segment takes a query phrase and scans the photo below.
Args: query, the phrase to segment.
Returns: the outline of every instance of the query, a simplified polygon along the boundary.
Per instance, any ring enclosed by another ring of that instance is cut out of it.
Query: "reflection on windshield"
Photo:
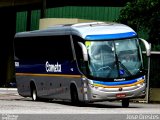
[[[105,78],[110,78],[127,77],[131,75],[136,75],[140,70],[141,64],[141,59],[139,51],[138,43],[137,39],[133,38],[135,39],[120,40],[110,41],[86,41],[86,43],[85,43],[88,50],[89,58],[89,62],[88,64],[90,72],[90,75],[94,77]]]

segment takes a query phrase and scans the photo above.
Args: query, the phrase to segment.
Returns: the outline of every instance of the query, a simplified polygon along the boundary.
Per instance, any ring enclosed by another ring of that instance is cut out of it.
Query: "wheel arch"
[[[72,89],[76,89],[78,93],[78,88],[76,82],[72,81],[70,84],[70,91]]]
[[[80,97],[79,96],[78,87],[75,81],[72,81],[70,84],[70,96],[71,94],[71,90],[76,90],[76,91],[78,95],[78,100]]]

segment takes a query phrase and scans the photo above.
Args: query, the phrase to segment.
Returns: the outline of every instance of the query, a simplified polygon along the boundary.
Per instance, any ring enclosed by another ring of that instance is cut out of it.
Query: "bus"
[[[16,78],[16,83],[19,95],[26,97],[32,97],[33,101],[44,99],[51,99],[68,100],[75,104],[82,102],[87,103],[102,101],[109,101],[118,100],[122,103],[122,107],[129,107],[130,99],[145,97],[146,93],[146,73],[144,69],[143,62],[142,51],[140,46],[140,42],[144,44],[146,51],[146,55],[150,56],[150,45],[146,40],[139,38],[136,32],[128,26],[123,24],[112,22],[89,22],[87,23],[82,23],[58,25],[52,26],[42,30],[36,30],[16,33],[14,39],[15,70]]]

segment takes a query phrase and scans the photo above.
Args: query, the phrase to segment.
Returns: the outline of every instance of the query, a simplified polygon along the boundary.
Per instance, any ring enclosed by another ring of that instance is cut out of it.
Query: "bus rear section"
[[[23,34],[19,33],[21,34],[16,35],[14,42],[15,54],[16,80],[18,91],[21,96],[28,97],[32,97],[33,100],[50,99],[58,99],[71,100],[71,90],[69,89],[73,89],[72,90],[76,88],[77,92],[80,93],[81,80],[81,76],[82,76],[79,72],[75,61],[73,56],[70,38],[70,35],[52,35],[53,33],[52,32],[49,36],[45,34],[45,32],[41,34],[37,33],[33,36],[31,36],[31,34],[27,32],[27,33]],[[82,100],[83,98],[82,94],[79,94],[79,99]],[[39,35],[43,35],[44,36],[39,36]]]

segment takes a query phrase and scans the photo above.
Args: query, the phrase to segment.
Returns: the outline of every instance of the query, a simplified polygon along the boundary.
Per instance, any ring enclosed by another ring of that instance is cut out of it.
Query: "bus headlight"
[[[136,85],[139,87],[143,85],[143,83],[142,83]]]
[[[94,88],[93,80],[89,80],[88,83],[90,87]]]

